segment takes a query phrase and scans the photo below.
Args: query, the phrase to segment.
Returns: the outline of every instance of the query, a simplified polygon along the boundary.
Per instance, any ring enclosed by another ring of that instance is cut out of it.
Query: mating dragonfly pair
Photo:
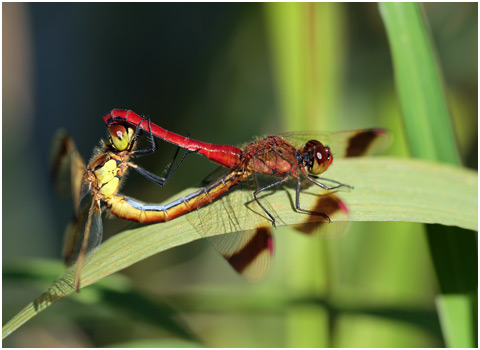
[[[208,238],[213,245],[235,270],[250,280],[261,280],[265,275],[273,255],[273,239],[271,229],[277,219],[268,207],[268,202],[259,196],[262,192],[285,183],[290,179],[296,179],[295,211],[318,217],[330,223],[329,215],[337,210],[346,210],[345,206],[339,199],[332,208],[318,208],[311,210],[300,206],[300,196],[303,179],[330,192],[342,187],[351,188],[351,186],[318,176],[326,171],[333,161],[333,151],[336,157],[356,157],[385,147],[388,139],[386,131],[379,129],[362,130],[332,133],[292,133],[268,136],[248,144],[242,149],[232,146],[210,144],[179,135],[164,129],[132,111],[115,109],[104,117],[108,130],[109,141],[94,151],[94,155],[87,167],[72,141],[66,134],[61,134],[54,156],[54,174],[59,177],[70,173],[71,188],[77,220],[67,231],[63,255],[68,265],[76,261],[75,280],[76,290],[80,289],[81,273],[86,257],[91,255],[101,242],[103,233],[101,217],[103,208],[120,218],[142,223],[165,222],[196,210],[199,218],[194,224],[200,233],[205,232],[208,225],[215,220],[215,216],[205,215],[205,211],[229,210],[219,204],[218,198],[225,194],[238,184],[255,182],[257,174],[270,175],[275,181],[250,191],[248,197],[239,200],[243,203],[237,207],[246,207],[248,203],[256,203],[260,209],[256,216],[258,223],[256,230],[243,231],[240,213],[229,213],[227,226],[238,228],[238,232]],[[189,153],[198,153],[227,168],[225,175],[187,196],[166,204],[147,204],[118,193],[122,178],[130,167],[157,185],[165,185]],[[181,147],[187,150],[174,168],[172,161],[165,177],[158,176],[136,165],[129,159],[156,152],[155,137],[178,146],[176,158]],[[136,151],[137,142],[142,132],[147,134],[151,148]]]

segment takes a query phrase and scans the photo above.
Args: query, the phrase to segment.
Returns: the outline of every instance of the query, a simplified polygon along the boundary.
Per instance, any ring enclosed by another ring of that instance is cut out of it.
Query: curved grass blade
[[[467,169],[415,160],[381,157],[383,158],[353,158],[340,160],[329,171],[329,176],[354,186],[354,191],[336,193],[348,206],[350,214],[347,221],[402,221],[453,225],[472,230],[477,230],[478,224],[477,212],[478,208],[477,198],[478,176],[477,172]],[[125,231],[109,239],[100,246],[95,255],[85,266],[82,273],[81,285],[85,287],[105,277],[159,252],[202,238],[191,224],[187,216],[198,214],[192,213],[169,222],[145,226],[137,229]],[[3,327],[3,337],[7,336],[35,315],[57,301],[75,291],[74,280],[75,266],[71,266],[49,289],[27,306]],[[277,225],[299,225],[313,222],[315,217],[297,213],[292,208],[290,199],[295,197],[295,186],[273,192],[268,198],[269,203],[282,219]],[[321,192],[315,186],[303,191],[301,200],[304,207],[314,208],[319,200]],[[245,220],[241,227],[246,230],[255,229],[255,220]],[[205,233],[208,236],[215,236],[232,232],[217,232],[213,230]],[[178,194],[177,198],[191,192],[191,189]],[[221,220],[223,213],[219,212],[216,220]]]
[[[410,151],[413,156],[434,161],[441,161],[457,165],[461,163],[445,92],[440,62],[435,54],[434,42],[428,31],[428,23],[420,5],[416,3],[384,3],[379,5],[386,28],[391,49],[397,90],[401,103]],[[476,334],[478,315],[472,310],[476,309],[478,290],[477,271],[474,267],[477,255],[477,239],[473,233],[437,226],[429,226],[426,231],[430,250],[441,291],[437,299],[437,306],[442,322],[445,340],[448,346],[457,347],[474,347],[479,343]]]

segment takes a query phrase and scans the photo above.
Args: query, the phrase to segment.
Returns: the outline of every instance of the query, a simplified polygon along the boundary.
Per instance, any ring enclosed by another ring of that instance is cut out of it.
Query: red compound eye
[[[320,142],[316,140],[311,140],[306,143],[303,152],[307,155],[306,158],[308,159],[306,167],[308,172],[312,174],[317,175],[322,173],[328,169],[333,160],[333,156],[332,155],[329,147],[324,145]]]

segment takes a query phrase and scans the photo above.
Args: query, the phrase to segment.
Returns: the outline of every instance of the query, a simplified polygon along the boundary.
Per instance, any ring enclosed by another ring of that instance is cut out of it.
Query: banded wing
[[[297,148],[303,148],[306,142],[313,139],[320,141],[324,145],[329,145],[334,157],[356,157],[380,153],[386,150],[389,146],[391,142],[391,137],[387,130],[381,129],[364,129],[358,130],[334,132],[318,132],[314,131],[308,132],[292,132],[281,134],[281,136],[293,143]]]
[[[292,213],[306,216],[303,224],[294,226],[299,231],[305,233],[311,233],[318,230],[319,226],[325,226],[326,220],[322,217],[311,213],[323,213],[332,219],[337,215],[345,216],[348,212],[346,205],[335,194],[328,192],[317,194],[315,204],[309,207],[310,214],[302,213],[296,213],[293,199],[284,198],[283,202],[276,199],[271,204],[267,197],[272,193],[282,192],[280,188],[272,188],[272,192],[264,194],[259,199],[264,207],[263,210],[254,199],[252,194],[259,186],[258,182],[259,176],[252,174],[240,182],[245,186],[238,186],[234,189],[228,186],[205,187],[207,196],[210,190],[224,192],[223,196],[214,200],[211,204],[203,207],[197,206],[197,219],[191,221],[201,235],[216,233],[232,232],[227,235],[222,235],[209,238],[212,244],[234,269],[248,279],[255,281],[261,280],[266,275],[273,256],[274,247],[271,222],[268,218],[264,208],[272,215],[278,223],[288,223],[281,217],[287,217]],[[281,135],[301,150],[310,139],[315,139],[330,147],[335,157],[353,157],[378,152],[387,148],[390,142],[390,138],[387,132],[381,129],[371,129],[332,133],[318,133],[314,132],[290,133]],[[272,151],[272,159],[265,151],[263,161],[267,163],[274,160]],[[279,215],[279,209],[286,209],[291,212]],[[270,177],[268,181],[272,183],[279,179]],[[188,218],[195,218],[192,214]]]
[[[233,187],[228,188],[221,186],[210,189],[222,191],[223,195],[204,206],[194,206],[195,211],[187,215],[188,220],[201,236],[208,237],[209,241],[233,268],[237,272],[247,279],[254,282],[261,281],[267,274],[274,255],[274,240],[272,223],[265,212],[254,199],[253,193],[258,186],[276,181],[277,177],[252,175],[248,177]],[[292,215],[299,215],[306,218],[307,224],[298,227],[299,231],[312,230],[311,222],[320,225],[326,222],[324,218],[296,212],[293,203],[295,194],[290,191],[286,191],[280,186],[267,193],[262,192],[259,199],[262,204],[275,219],[278,225],[291,224],[298,221],[298,217],[292,220]],[[332,218],[344,214],[342,203],[334,194],[327,194],[318,198],[316,209],[323,211]],[[295,180],[286,184],[291,188],[295,189]],[[212,237],[211,234],[220,234]]]
[[[267,273],[273,256],[274,244],[271,225],[263,211],[255,201],[252,194],[254,190],[253,177],[249,176],[241,181],[234,184],[225,181],[226,186],[223,185],[221,179],[228,179],[229,172],[226,172],[223,177],[203,188],[203,194],[212,197],[222,193],[220,197],[215,199],[209,204],[202,206],[198,204],[200,200],[193,202],[193,212],[187,215],[187,219],[202,237],[208,237],[209,241],[215,248],[239,274],[251,281],[261,281]],[[272,213],[274,208],[269,207]],[[217,182],[221,185],[214,186]]]
[[[329,146],[334,158],[333,165],[335,165],[335,159],[346,157],[357,157],[380,153],[386,150],[391,143],[391,136],[387,130],[376,128],[378,129],[365,129],[335,132],[319,132],[315,131],[307,132],[293,132],[282,134],[283,137],[300,149],[304,147],[305,143],[310,140],[319,140],[324,146]],[[315,203],[311,206],[310,210],[315,211],[321,211],[330,216],[335,213],[339,213],[348,214],[348,209],[344,203],[332,193],[331,195],[319,196]],[[293,226],[297,231],[308,234],[319,231],[319,227],[322,233],[329,233],[335,231],[332,229],[325,229],[326,225],[317,221],[311,216],[305,219],[303,224]],[[338,232],[346,231],[344,227],[340,229],[341,225],[337,225]],[[317,179],[331,181],[323,178],[323,174]],[[328,178],[328,169],[325,173]]]
[[[215,248],[227,261],[235,271],[251,281],[256,282],[261,281],[267,274],[273,257],[274,249],[274,241],[272,233],[272,228],[268,226],[260,226],[255,229],[236,232],[221,236],[209,237],[209,241]]]

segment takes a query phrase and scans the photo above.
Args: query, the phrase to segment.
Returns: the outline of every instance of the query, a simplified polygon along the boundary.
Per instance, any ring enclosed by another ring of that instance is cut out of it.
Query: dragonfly
[[[102,240],[103,230],[101,218],[102,209],[117,208],[118,193],[122,180],[128,169],[132,168],[151,181],[160,186],[166,185],[189,152],[185,153],[175,167],[173,167],[180,148],[178,148],[172,161],[166,173],[166,177],[160,177],[144,169],[129,160],[130,159],[155,152],[157,148],[152,134],[149,135],[150,149],[136,150],[138,138],[142,132],[141,128],[116,124],[108,127],[108,142],[102,141],[102,145],[94,150],[92,158],[87,166],[78,151],[73,140],[63,131],[59,131],[54,149],[52,168],[52,173],[60,193],[66,193],[65,183],[69,185],[73,200],[76,218],[66,231],[63,253],[64,259],[68,266],[77,261],[74,281],[77,292],[80,288],[81,273],[87,254],[91,257]],[[119,218],[127,218],[122,211],[109,210]]]
[[[150,121],[149,117],[138,114],[131,110],[121,109],[114,109],[103,117],[105,124],[109,126],[117,123],[126,124],[146,130],[158,138],[188,150],[202,155],[214,162],[228,168],[234,168],[239,164],[243,154],[243,150],[241,148],[229,145],[219,145],[200,141],[180,135],[165,129]],[[366,129],[350,131],[332,132],[297,132],[281,134],[286,138],[302,139],[315,137],[322,140],[326,144],[333,148],[336,156],[345,157],[356,157],[380,151],[386,148],[390,142],[388,132],[383,129],[378,128],[374,129]]]
[[[389,141],[388,133],[382,129],[371,129],[332,133],[298,132],[266,136],[250,143],[242,148],[226,145],[217,145],[199,141],[168,131],[130,110],[114,109],[103,118],[108,126],[119,124],[139,127],[143,130],[149,130],[154,136],[188,150],[202,155],[228,169],[225,174],[208,185],[184,197],[167,204],[157,205],[143,203],[128,197],[117,200],[110,210],[130,220],[142,222],[164,222],[194,211],[203,219],[193,221],[199,232],[206,236],[207,231],[213,232],[212,226],[222,226],[216,231],[222,231],[227,225],[234,234],[209,237],[212,244],[237,272],[254,281],[264,278],[273,255],[273,239],[271,226],[275,227],[277,219],[265,202],[260,200],[262,193],[284,184],[290,179],[296,180],[295,208],[297,212],[319,217],[326,222],[330,222],[330,213],[347,210],[345,204],[336,197],[323,197],[314,210],[301,207],[300,196],[304,180],[330,193],[343,187],[349,189],[353,187],[331,179],[320,177],[332,164],[335,151],[335,157],[354,157],[385,148]],[[228,201],[233,188],[242,183],[247,183],[254,189],[257,175],[268,175],[275,180],[252,191],[253,200],[245,196],[238,201],[245,204],[254,202],[260,209],[255,217],[257,222],[256,229],[244,230],[242,220],[251,220],[253,215],[236,213],[242,205],[235,206],[235,211],[229,203],[218,204],[220,196]],[[228,210],[228,223],[223,223],[216,219],[216,211]],[[262,217],[262,213],[270,220],[270,226]],[[205,210],[204,206],[215,209]]]

